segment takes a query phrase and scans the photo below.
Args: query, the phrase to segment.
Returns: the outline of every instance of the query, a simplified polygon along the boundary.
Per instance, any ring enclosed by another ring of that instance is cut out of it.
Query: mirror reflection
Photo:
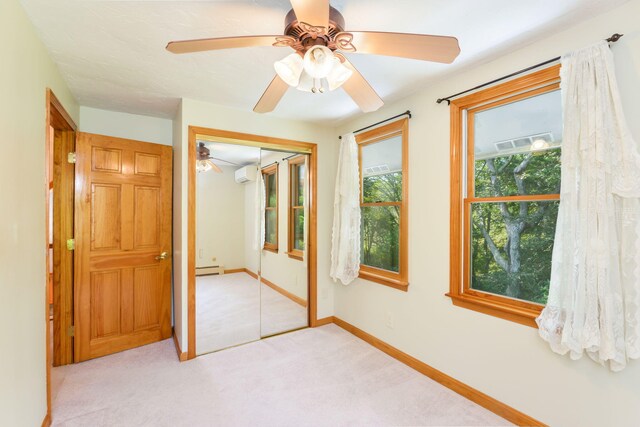
[[[307,156],[303,154],[265,150],[258,147],[207,141],[197,141],[196,216],[196,353],[203,354],[246,343],[268,336],[308,326],[307,234],[308,212],[307,202],[308,184]]]
[[[308,278],[306,251],[308,212],[306,196],[308,192],[307,159],[306,155],[289,152],[272,151],[263,149],[261,153],[261,174],[264,193],[261,217],[264,223],[264,240],[260,256],[261,298],[261,337],[268,336],[308,326]]]

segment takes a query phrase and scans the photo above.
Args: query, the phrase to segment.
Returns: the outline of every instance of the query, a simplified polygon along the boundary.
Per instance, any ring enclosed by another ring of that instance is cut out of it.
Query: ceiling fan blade
[[[290,0],[292,6],[294,10],[297,20],[314,26],[321,26],[328,29],[329,19],[329,0]]]
[[[349,31],[335,35],[338,41],[342,38],[345,52],[355,48],[354,52],[408,58],[433,62],[450,63],[457,57],[460,52],[458,41],[455,37],[385,32],[357,32]]]
[[[265,113],[273,111],[290,86],[282,80],[277,74],[267,88],[254,108],[253,111],[259,113]]]
[[[206,161],[211,167],[214,172],[217,173],[221,173],[223,172],[218,165],[217,165],[210,159]]]
[[[364,112],[369,112],[376,111],[385,104],[380,97],[366,80],[359,72],[347,59],[342,56],[344,59],[343,65],[352,70],[353,74],[342,86],[347,93],[360,108]]]
[[[261,46],[272,46],[277,43],[282,46],[288,45],[284,41],[292,38],[288,36],[277,35],[271,35],[267,36],[247,36],[220,38],[196,39],[192,40],[176,41],[169,42],[165,48],[172,53],[179,54],[224,49],[239,48]]]
[[[210,156],[209,158],[212,160],[216,160],[222,162],[228,163],[234,166],[240,166],[239,164],[226,160],[225,160],[221,158]]]

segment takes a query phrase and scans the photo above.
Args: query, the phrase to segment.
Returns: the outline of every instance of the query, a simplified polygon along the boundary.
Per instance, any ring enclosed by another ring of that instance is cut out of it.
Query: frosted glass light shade
[[[209,161],[205,160],[198,160],[197,163],[196,168],[198,172],[206,172],[212,169],[212,167]]]
[[[342,63],[338,58],[334,57],[334,63],[332,68],[326,78],[330,92],[342,86],[352,75],[353,71],[342,64]]]
[[[304,71],[301,74],[299,83],[296,89],[307,92],[311,92],[313,87],[314,87],[314,79],[308,74]]]
[[[281,60],[274,63],[274,68],[279,77],[289,85],[295,87],[298,85],[304,66],[302,57],[298,53],[293,53]]]
[[[320,79],[326,77],[332,69],[334,65],[333,61],[335,57],[330,49],[325,46],[317,45],[312,47],[305,53],[303,62],[304,64],[304,70],[313,78]]]

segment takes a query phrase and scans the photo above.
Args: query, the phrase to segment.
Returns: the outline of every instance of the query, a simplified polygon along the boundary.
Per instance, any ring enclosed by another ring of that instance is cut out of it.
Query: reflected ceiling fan
[[[328,0],[290,0],[293,8],[286,14],[284,35],[252,36],[201,39],[169,42],[166,49],[177,54],[234,48],[262,46],[291,47],[295,52],[274,64],[276,75],[254,108],[257,113],[272,112],[290,86],[304,91],[320,93],[342,87],[363,112],[375,111],[383,105],[382,99],[343,54],[352,52],[408,58],[432,62],[451,63],[458,55],[460,51],[457,39],[453,37],[386,32],[344,31],[345,22],[341,13],[330,5]]]
[[[215,160],[223,162],[228,163],[235,166],[241,166],[237,164],[220,158],[211,156],[210,150],[203,142],[199,142],[197,148],[196,155],[197,157],[196,168],[198,172],[206,172],[212,170],[216,173],[223,173],[222,169],[212,161]]]

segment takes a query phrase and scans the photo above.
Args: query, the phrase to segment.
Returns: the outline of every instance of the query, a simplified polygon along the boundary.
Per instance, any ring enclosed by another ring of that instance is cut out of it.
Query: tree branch
[[[501,253],[493,240],[487,231],[483,223],[481,222],[474,222],[476,226],[480,229],[482,233],[486,243],[494,259],[499,266],[505,271],[509,271],[509,263]]]

